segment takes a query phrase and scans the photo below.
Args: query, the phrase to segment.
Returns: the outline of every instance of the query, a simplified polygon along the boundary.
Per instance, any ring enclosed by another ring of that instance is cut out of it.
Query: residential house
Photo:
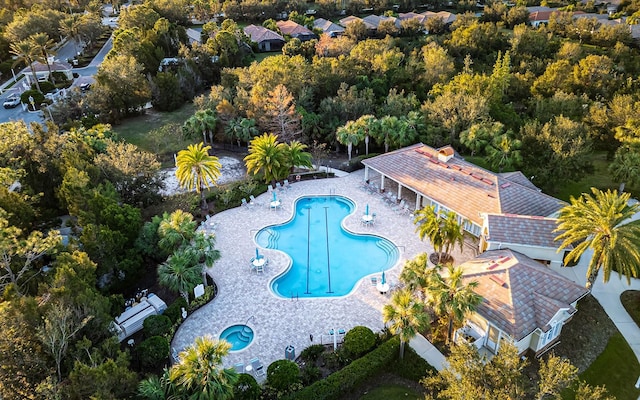
[[[558,219],[552,218],[507,214],[500,214],[482,213],[483,221],[482,232],[479,242],[479,252],[494,250],[509,249],[516,251],[544,264],[557,267],[561,267],[564,263],[565,254],[573,248],[571,246],[559,252],[561,242],[554,239],[560,234],[556,231],[558,224]]]
[[[408,196],[415,196],[416,210],[433,204],[437,211],[452,211],[456,213],[465,230],[478,237],[484,222],[481,213],[510,214],[550,217],[555,215],[566,203],[543,193],[520,172],[496,173],[484,169],[466,161],[454,152],[453,147],[447,146],[438,149],[420,143],[366,159],[361,162],[365,165],[365,181],[369,182],[371,173],[378,174],[371,182],[379,186],[380,191],[394,190],[398,199]]]
[[[285,39],[279,34],[261,26],[254,25],[250,25],[244,28],[244,33],[249,37],[252,42],[257,44],[258,49],[261,51],[277,51],[281,50],[285,43]]]
[[[495,355],[503,339],[512,341],[522,355],[530,350],[537,356],[547,351],[559,342],[562,327],[575,315],[577,302],[590,292],[587,289],[562,276],[548,267],[514,250],[490,250],[459,266],[464,269],[463,280],[467,283],[475,280],[479,283],[475,291],[484,299],[462,328],[455,332],[455,340],[471,343],[481,350],[486,349]]]
[[[428,19],[425,15],[412,12],[408,12],[410,13],[399,13],[398,16],[398,20],[402,21],[404,20],[417,19],[420,24],[424,24],[424,22]]]
[[[314,27],[322,30],[324,34],[326,34],[332,37],[336,37],[344,33],[344,28],[328,20],[321,18],[317,18],[319,19],[314,20]]]
[[[369,22],[367,22],[360,18],[355,16],[349,16],[339,20],[340,25],[341,25],[346,28],[351,23],[355,21],[360,21],[364,23],[367,30],[370,34],[375,32],[377,26],[372,24]]]
[[[428,11],[421,13],[424,17],[424,22],[425,22],[430,18],[435,18],[433,17],[441,18],[445,26],[449,26],[457,19],[457,15],[449,12],[443,11],[438,12],[436,13],[431,11]]]
[[[186,33],[190,43],[191,44],[193,45],[195,43],[202,44],[202,36],[201,27],[200,29],[188,28],[186,31]]]
[[[564,11],[559,11],[556,9],[550,9],[552,10],[530,12],[529,17],[529,21],[533,27],[537,27],[541,24],[545,24],[549,22],[549,18],[555,13],[561,13]],[[573,13],[574,17],[578,17],[582,14],[586,14],[582,11],[574,11]]]
[[[374,27],[375,27],[376,32],[381,22],[391,20],[397,28],[400,28],[400,20],[394,17],[380,16],[374,15],[370,15],[368,16],[367,16],[362,19],[365,24],[368,24]]]
[[[277,21],[276,23],[282,34],[290,37],[299,39],[301,41],[306,41],[319,38],[314,32],[303,26],[291,20],[285,21]]]

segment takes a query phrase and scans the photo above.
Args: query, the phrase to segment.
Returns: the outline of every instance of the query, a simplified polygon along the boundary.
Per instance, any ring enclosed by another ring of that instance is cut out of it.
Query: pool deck
[[[383,328],[381,308],[390,301],[391,293],[380,295],[368,276],[358,282],[352,294],[341,298],[284,299],[273,294],[269,288],[270,281],[289,266],[289,257],[277,250],[260,249],[270,262],[263,273],[250,272],[249,261],[255,254],[254,234],[266,225],[284,222],[291,218],[294,199],[306,195],[340,195],[348,197],[356,203],[355,211],[345,219],[344,226],[353,232],[375,234],[389,239],[400,248],[400,261],[385,274],[392,287],[398,283],[398,277],[405,262],[421,253],[433,251],[429,241],[421,242],[410,217],[393,211],[380,195],[369,193],[361,188],[365,172],[361,170],[338,178],[305,181],[292,183],[290,188],[277,192],[283,208],[276,211],[270,209],[271,194],[265,193],[256,199],[263,204],[250,207],[242,206],[216,214],[203,224],[201,228],[216,234],[216,248],[220,250],[222,256],[208,272],[218,286],[219,292],[215,299],[187,317],[176,333],[171,346],[180,351],[192,344],[197,337],[207,335],[217,338],[222,331],[230,325],[247,323],[255,333],[253,342],[243,350],[230,353],[223,361],[225,368],[241,363],[247,366],[252,358],[259,358],[265,368],[274,361],[285,358],[285,348],[290,345],[294,346],[296,356],[310,344],[331,343],[329,332],[332,328],[348,330],[357,325],[364,325],[376,332]],[[360,221],[367,203],[371,213],[377,213],[375,226],[363,226]],[[462,254],[457,247],[453,253],[457,264],[473,257],[472,249],[465,248]],[[416,196],[407,192],[408,199]]]

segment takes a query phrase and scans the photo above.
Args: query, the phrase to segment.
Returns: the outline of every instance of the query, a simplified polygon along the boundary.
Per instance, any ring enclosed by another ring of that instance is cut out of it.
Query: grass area
[[[254,61],[258,63],[262,62],[266,58],[278,55],[280,55],[283,53],[280,51],[276,51],[278,52],[263,52],[255,53],[255,59]]]
[[[619,400],[636,400],[640,394],[640,390],[636,389],[634,385],[640,373],[640,365],[632,350],[622,335],[617,332],[609,341],[604,351],[580,377],[592,386],[599,386],[606,385],[608,392]]]
[[[640,291],[634,290],[627,290],[622,293],[620,297],[621,302],[628,313],[638,326],[640,327]]]
[[[360,397],[360,400],[384,400],[407,399],[415,400],[424,398],[423,395],[405,387],[398,385],[383,385],[375,388],[369,392],[364,395]]]
[[[124,140],[137,146],[141,149],[152,153],[157,154],[164,166],[171,166],[173,163],[173,154],[180,150],[184,149],[188,144],[192,144],[194,140],[185,140],[182,136],[180,128],[185,121],[194,114],[195,110],[193,104],[189,103],[184,105],[179,109],[171,112],[161,112],[149,111],[144,115],[128,119],[119,125],[112,128]]]
[[[594,172],[579,181],[566,184],[555,196],[560,199],[568,202],[571,196],[576,197],[583,193],[591,193],[590,187],[595,187],[599,189],[617,189],[619,184],[612,180],[611,175],[608,171],[608,167],[610,162],[607,158],[607,153],[603,151],[593,153],[591,158],[594,166]]]

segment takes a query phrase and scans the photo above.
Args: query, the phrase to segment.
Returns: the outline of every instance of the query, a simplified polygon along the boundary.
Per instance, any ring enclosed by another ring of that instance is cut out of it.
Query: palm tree
[[[191,246],[196,252],[198,258],[200,262],[209,267],[213,266],[214,262],[220,259],[220,251],[215,248],[215,235],[198,232],[194,236]]]
[[[365,151],[365,155],[369,155],[369,145],[371,136],[373,136],[379,126],[378,121],[373,115],[364,115],[357,119],[357,123],[363,125],[364,135]]]
[[[236,139],[239,148],[241,144],[241,141],[248,142],[254,137],[259,134],[258,128],[256,127],[256,123],[254,119],[244,118],[236,119],[231,120],[227,126],[226,131],[227,135],[232,139]]]
[[[175,292],[179,293],[188,302],[189,298],[189,294],[202,280],[202,267],[198,261],[198,254],[192,248],[184,248],[176,251],[162,264],[158,268],[158,280],[160,284]]]
[[[39,52],[38,47],[32,42],[28,40],[24,40],[19,42],[10,44],[10,52],[17,57],[15,61],[12,66],[13,67],[23,62],[30,68],[33,79],[34,79],[37,90],[41,92],[40,86],[38,80],[33,63],[37,59]]]
[[[437,264],[443,263],[443,260],[451,261],[450,251],[455,244],[459,244],[461,249],[464,242],[464,234],[461,226],[457,220],[457,215],[452,211],[436,213],[434,204],[417,211],[414,218],[414,224],[416,224],[416,231],[422,241],[426,236],[430,240],[437,255]]]
[[[195,237],[197,226],[197,222],[193,219],[193,215],[180,209],[179,209],[170,214],[165,212],[158,227],[158,246],[168,253],[170,253],[188,244]]]
[[[478,281],[473,281],[465,284],[463,280],[463,269],[452,265],[448,265],[447,270],[448,274],[444,277],[439,273],[440,267],[435,268],[429,279],[428,285],[426,289],[427,301],[433,308],[437,315],[446,317],[448,322],[447,335],[447,344],[452,340],[454,325],[460,324],[468,313],[475,311],[483,298],[473,290],[478,286]]]
[[[623,193],[626,183],[630,183],[634,187],[640,184],[640,153],[625,146],[618,149],[615,154],[613,162],[609,166],[609,171],[615,180],[620,182],[619,193]]]
[[[640,270],[640,220],[629,222],[631,217],[640,211],[640,203],[629,204],[630,194],[608,190],[604,192],[592,187],[592,195],[584,193],[578,198],[571,197],[569,205],[560,210],[560,214],[558,218],[558,228],[554,231],[560,233],[554,240],[563,240],[558,251],[574,246],[565,258],[565,263],[578,261],[587,249],[593,249],[593,254],[588,266],[586,288],[591,289],[600,269],[604,271],[603,282],[608,282],[611,272],[615,268],[620,276],[625,275],[629,284],[631,276],[638,277]]]
[[[49,78],[51,82],[55,84],[55,80],[52,74],[51,67],[49,61],[49,55],[55,55],[55,53],[52,49],[55,43],[53,39],[50,39],[48,34],[44,33],[38,33],[30,36],[28,40],[30,40],[39,50],[40,54],[37,58],[38,61],[42,60],[47,66],[49,74]]]
[[[202,110],[198,111],[185,122],[182,127],[182,130],[185,136],[193,138],[202,135],[203,137],[203,143],[206,144],[208,135],[211,144],[213,141],[213,133],[215,130],[217,123],[217,119],[214,112],[211,110]]]
[[[509,132],[495,137],[485,149],[487,154],[487,159],[493,169],[501,172],[505,169],[510,171],[515,169],[522,163],[522,156],[520,150],[522,146],[521,141],[514,138],[510,131]]]
[[[305,151],[307,146],[295,140],[288,143],[290,144],[285,144],[285,153],[287,160],[288,165],[290,166],[289,171],[291,173],[293,173],[295,166],[311,168],[312,166],[311,158],[311,154]]]
[[[74,44],[75,52],[78,55],[78,43],[81,36],[80,31],[81,22],[78,14],[74,14],[60,21],[60,32],[66,37],[72,40]]]
[[[350,162],[351,158],[353,145],[357,146],[360,141],[364,138],[364,130],[362,126],[356,123],[356,121],[348,121],[344,126],[340,127],[336,130],[336,140],[340,143],[347,146],[348,155],[348,159]]]
[[[414,298],[409,290],[404,289],[394,293],[391,299],[391,303],[383,306],[383,320],[385,324],[389,324],[389,331],[400,336],[400,358],[403,359],[404,353],[404,345],[420,331],[429,328],[429,317],[425,310],[424,304]]]
[[[222,358],[228,354],[231,346],[228,342],[216,340],[208,336],[196,338],[194,344],[180,353],[178,363],[172,366],[169,375],[170,379],[176,386],[179,392],[184,393],[188,399],[197,400],[208,400],[212,399],[225,400],[233,398],[233,388],[238,379],[238,375],[235,370],[230,368],[222,369]]]
[[[286,145],[277,141],[277,136],[272,134],[266,134],[256,137],[249,143],[249,153],[244,159],[248,173],[256,175],[260,174],[263,176],[265,183],[272,183],[289,175],[289,167],[287,157],[287,149]]]
[[[176,173],[180,186],[190,191],[195,189],[201,196],[201,206],[204,211],[208,210],[208,206],[204,190],[214,185],[220,174],[221,165],[217,157],[209,155],[210,146],[204,146],[202,142],[196,145],[189,145],[187,149],[179,152],[176,159],[177,167]]]
[[[430,274],[427,259],[427,253],[421,253],[413,259],[406,261],[399,278],[406,286],[408,290],[415,294],[416,290],[422,294],[428,283]]]
[[[138,388],[138,396],[147,400],[158,400],[175,399],[177,390],[176,386],[169,380],[169,371],[165,368],[161,377],[153,375],[139,383]]]

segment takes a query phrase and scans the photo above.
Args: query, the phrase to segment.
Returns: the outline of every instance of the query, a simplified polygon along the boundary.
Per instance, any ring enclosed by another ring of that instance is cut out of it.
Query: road
[[[105,44],[88,66],[81,68],[74,68],[73,72],[78,75],[71,87],[72,88],[76,87],[85,82],[93,82],[93,77],[97,72],[99,66],[103,61],[107,53],[111,50],[113,43],[112,36]],[[0,123],[5,122],[24,120],[28,124],[31,122],[44,122],[44,113],[41,111],[32,112],[28,111],[26,105],[22,105],[12,109],[8,109],[0,108]],[[73,58],[76,53],[75,44],[68,40],[63,46],[58,49],[56,58],[65,62],[68,58]],[[2,92],[0,96],[0,103],[2,103],[12,94],[20,94],[26,89],[21,81],[18,81],[13,87]],[[105,19],[106,24],[111,25],[116,23],[110,19]],[[8,81],[7,85],[11,83],[13,81]]]

